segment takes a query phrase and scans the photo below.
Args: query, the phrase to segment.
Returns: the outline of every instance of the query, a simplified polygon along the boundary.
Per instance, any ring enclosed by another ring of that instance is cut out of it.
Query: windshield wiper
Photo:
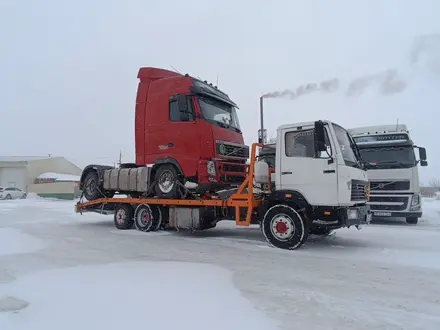
[[[223,122],[218,121],[214,120],[212,121],[214,122],[219,126],[223,128],[227,128],[226,129],[230,127]]]
[[[393,164],[397,165],[402,166],[408,165],[400,161],[394,160],[390,160],[388,161],[383,161],[375,163],[375,165],[388,165],[386,164],[391,165],[395,165]]]

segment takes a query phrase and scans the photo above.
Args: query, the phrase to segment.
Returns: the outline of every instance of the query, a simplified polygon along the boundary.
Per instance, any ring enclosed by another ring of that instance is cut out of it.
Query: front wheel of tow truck
[[[306,222],[295,209],[288,205],[280,204],[271,207],[265,214],[262,220],[261,229],[267,241],[273,246],[278,248],[292,250],[300,247],[307,239],[309,230]]]
[[[132,228],[134,223],[133,216],[133,208],[131,205],[125,204],[120,204],[115,207],[114,220],[115,226],[117,229],[124,230],[130,229]]]
[[[414,224],[414,225],[418,223],[418,217],[407,217],[406,220],[407,224]]]

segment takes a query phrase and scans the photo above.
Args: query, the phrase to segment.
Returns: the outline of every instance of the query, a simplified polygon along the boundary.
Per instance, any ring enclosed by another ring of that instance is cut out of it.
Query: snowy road
[[[73,202],[30,200],[0,201],[0,329],[115,329],[120,329],[123,323],[130,329],[213,329],[298,329],[324,329],[407,329],[440,330],[440,201],[425,200],[425,216],[416,227],[400,222],[390,222],[370,226],[361,230],[345,229],[326,239],[313,238],[297,251],[284,251],[268,247],[257,228],[237,228],[226,222],[211,230],[194,235],[167,232],[142,233],[135,230],[119,231],[113,227],[112,217],[92,214],[81,216],[73,213]]]

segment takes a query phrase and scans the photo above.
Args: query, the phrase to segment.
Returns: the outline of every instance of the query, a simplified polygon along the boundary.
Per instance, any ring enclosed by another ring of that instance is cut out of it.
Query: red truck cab
[[[136,166],[153,165],[152,176],[157,183],[156,193],[163,197],[176,197],[178,188],[172,183],[178,180],[183,186],[189,182],[200,191],[212,191],[239,184],[244,180],[246,173],[246,162],[249,157],[249,148],[244,142],[237,114],[237,105],[224,93],[215,86],[190,76],[159,68],[145,67],[140,69],[138,75],[139,83],[137,92],[135,114],[135,136]]]

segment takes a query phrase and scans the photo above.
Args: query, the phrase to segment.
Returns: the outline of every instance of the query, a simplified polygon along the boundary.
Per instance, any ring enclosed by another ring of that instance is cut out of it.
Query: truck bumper
[[[412,212],[398,212],[378,211],[374,211],[373,209],[372,213],[373,219],[378,218],[398,217],[406,218],[411,217],[415,217],[419,218],[422,217],[422,211]]]
[[[341,221],[344,227],[357,226],[359,229],[362,225],[366,225],[371,222],[372,216],[371,210],[369,205],[366,204],[361,206],[349,207],[345,209],[341,210]]]

